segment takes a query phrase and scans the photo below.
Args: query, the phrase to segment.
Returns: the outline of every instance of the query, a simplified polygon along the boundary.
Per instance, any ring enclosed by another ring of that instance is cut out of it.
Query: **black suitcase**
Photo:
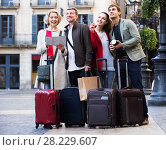
[[[141,125],[144,120],[143,109],[143,92],[138,89],[129,89],[128,70],[128,66],[127,61],[129,60],[125,59],[121,60],[118,59],[117,61],[118,71],[118,84],[119,88],[117,94],[117,118],[118,116],[117,121],[119,126],[130,125],[134,125],[138,124]],[[125,61],[126,63],[126,88],[121,89],[121,83],[120,70],[120,66],[119,61]]]
[[[66,88],[61,91],[59,96],[60,100],[60,114],[61,118],[60,119],[62,123],[65,123],[65,126],[68,127],[75,125],[79,125],[80,127],[84,127],[85,125],[85,102],[81,102],[80,99],[78,87],[69,87],[67,88]]]
[[[117,119],[116,110],[116,98],[117,90],[115,89],[103,88],[99,88],[97,89],[93,89],[88,91],[87,102],[87,121],[89,128],[93,128],[97,126],[108,126],[115,127],[117,122],[116,119]],[[97,59],[96,62],[98,64],[98,61],[106,61],[106,67],[107,69],[107,59],[101,58],[99,59]],[[107,70],[106,68],[106,73],[107,85],[108,87],[108,74]],[[97,73],[98,71],[98,65],[97,66]],[[98,88],[99,86],[99,81],[98,83]]]

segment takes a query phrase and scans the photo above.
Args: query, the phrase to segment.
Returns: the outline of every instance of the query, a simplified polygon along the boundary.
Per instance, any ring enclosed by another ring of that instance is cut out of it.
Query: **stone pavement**
[[[108,128],[104,129],[100,128],[94,129],[89,129],[87,126],[83,127],[77,127],[65,128],[64,124],[63,127],[56,130],[55,126],[52,130],[46,129],[45,129],[41,126],[40,125],[38,129],[35,128],[35,110],[34,95],[36,90],[23,91],[19,90],[0,90],[0,135],[52,135],[77,134],[77,135],[81,134],[88,135],[92,134],[101,135],[165,135],[166,133],[166,107],[152,106],[149,107],[149,121],[150,121],[149,125],[132,127],[114,128]],[[148,100],[149,96],[147,96]]]

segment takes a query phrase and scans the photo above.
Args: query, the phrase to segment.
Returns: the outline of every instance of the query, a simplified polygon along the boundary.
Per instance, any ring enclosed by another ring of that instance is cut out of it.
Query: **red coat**
[[[95,52],[95,56],[96,56],[95,60],[93,60],[93,66],[96,67],[96,59],[101,58],[103,58],[103,50],[102,43],[96,31],[92,32],[91,30],[90,32],[91,40],[93,51]],[[98,65],[99,70],[102,70],[102,61],[100,61],[99,60]],[[106,34],[108,38],[109,42],[110,40],[109,33],[106,32]]]

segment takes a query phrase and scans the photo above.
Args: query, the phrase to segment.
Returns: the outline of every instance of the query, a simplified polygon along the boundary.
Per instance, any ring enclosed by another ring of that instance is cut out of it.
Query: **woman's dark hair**
[[[106,23],[103,27],[103,30],[106,32],[110,32],[110,31],[112,27],[112,22],[109,17],[108,13],[104,12],[100,12],[106,15],[107,18],[106,22],[107,20],[107,25]]]

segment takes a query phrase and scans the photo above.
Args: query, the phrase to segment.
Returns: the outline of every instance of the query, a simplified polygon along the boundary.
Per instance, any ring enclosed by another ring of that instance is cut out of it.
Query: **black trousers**
[[[69,79],[70,83],[72,87],[76,86],[77,88],[78,84],[77,78],[85,77],[85,69],[80,69],[82,70],[68,71]]]

